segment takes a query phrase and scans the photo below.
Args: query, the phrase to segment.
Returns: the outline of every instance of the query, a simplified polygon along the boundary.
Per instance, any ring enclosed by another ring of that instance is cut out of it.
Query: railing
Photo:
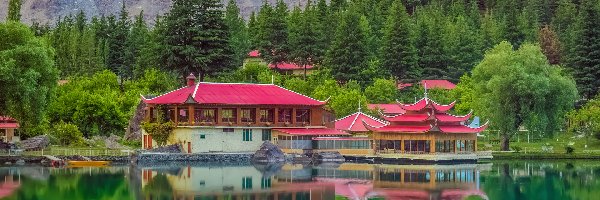
[[[90,156],[128,156],[134,151],[125,149],[105,149],[83,148],[49,148],[46,149],[31,151],[18,150],[0,151],[0,155],[7,156],[16,156],[20,155],[35,156],[52,155],[69,156],[73,155]]]

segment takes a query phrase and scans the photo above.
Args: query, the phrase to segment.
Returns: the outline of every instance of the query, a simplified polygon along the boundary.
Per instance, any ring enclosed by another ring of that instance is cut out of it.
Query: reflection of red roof
[[[154,98],[148,99],[143,98],[144,102],[150,104],[183,104],[189,99],[201,104],[219,104],[242,105],[297,105],[314,106],[326,104],[324,101],[319,101],[276,85],[270,84],[257,84],[235,83],[211,83],[201,82],[192,86],[184,87],[159,96]]]
[[[383,113],[388,114],[400,114],[405,113],[405,109],[404,111],[398,104],[369,104],[367,105],[370,110],[382,110]]]
[[[338,130],[334,129],[320,128],[290,128],[288,129],[273,129],[274,131],[278,131],[284,133],[284,134],[295,135],[303,135],[310,136],[315,135],[313,136],[320,135],[349,135],[348,133]]]
[[[464,199],[470,196],[478,196],[486,200],[488,199],[487,195],[482,191],[478,190],[469,190],[451,189],[446,189],[441,192],[441,199]]]
[[[12,195],[20,186],[20,185],[18,182],[9,181],[2,183],[0,186],[0,198],[4,198]]]
[[[287,63],[283,62],[285,63],[278,63],[276,64],[272,63],[268,65],[269,68],[274,69],[291,70],[300,69],[304,69],[304,66],[300,66],[294,63]],[[306,65],[306,69],[311,69],[315,66],[310,65]]]
[[[374,192],[375,196],[379,197],[383,197],[386,199],[392,199],[397,200],[401,199],[420,200],[427,200],[431,199],[429,192],[424,190],[420,190],[398,189],[385,189],[383,190],[378,190]]]
[[[456,86],[456,85],[446,80],[422,80],[421,79],[420,84],[427,89],[431,89],[435,88],[442,89],[450,90],[455,88]]]
[[[318,177],[314,179],[318,182],[334,183],[335,187],[335,194],[340,195],[346,197],[350,199],[365,199],[367,193],[373,189],[373,185],[371,181],[358,180],[348,179],[326,178],[322,178]]]
[[[260,57],[260,53],[259,50],[254,50],[248,53],[249,58],[250,57],[254,57],[255,58]]]
[[[364,126],[365,125],[361,122],[364,121],[368,124],[374,126],[382,126],[388,123],[382,121],[371,116],[365,114],[361,112],[357,112],[355,113],[339,119],[335,121],[335,128],[339,130],[349,131],[354,132],[365,132],[369,130]]]

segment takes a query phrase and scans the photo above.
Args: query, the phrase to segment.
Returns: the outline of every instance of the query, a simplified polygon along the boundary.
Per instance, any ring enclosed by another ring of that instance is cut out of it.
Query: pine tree
[[[229,39],[228,30],[224,21],[222,6],[218,0],[206,0],[202,1],[188,0],[175,0],[172,5],[171,10],[165,20],[165,29],[163,37],[166,47],[166,53],[167,67],[178,72],[184,78],[191,73],[199,73],[200,81],[204,80],[205,75],[211,75],[220,72],[226,72],[232,69],[230,62],[232,52],[228,43]]]
[[[575,50],[577,34],[578,25],[576,15],[577,17],[577,6],[570,0],[560,0],[560,1],[556,10],[555,16],[552,20],[552,29],[557,33],[559,40],[561,44],[561,49],[562,55],[561,62],[565,63],[567,67],[568,66],[574,66],[574,59],[576,56]]]
[[[308,2],[306,7],[304,13],[300,13],[300,9],[295,9],[290,16],[290,37],[291,53],[290,51],[291,60],[304,67],[304,78],[306,79],[307,72],[306,67],[308,65],[313,65],[321,62],[322,55],[324,54],[324,46],[321,45],[320,40],[322,37],[317,27],[318,26],[317,9]],[[291,27],[295,27],[293,32]],[[293,19],[297,17],[300,19]],[[300,14],[295,14],[297,12]]]
[[[359,25],[360,21],[360,17],[354,12],[350,11],[346,11],[341,13],[342,18],[335,32],[335,37],[326,56],[324,65],[332,69],[332,74],[337,81],[344,83],[353,80],[363,81],[367,79],[360,76],[361,71],[367,68],[368,62],[367,63],[368,55],[365,45],[365,37]]]
[[[255,12],[252,12],[249,18],[248,23],[248,32],[250,43],[250,48],[254,50],[254,49],[258,48],[259,40],[260,42],[259,33],[259,26],[257,21]]]
[[[133,63],[133,61],[128,61],[126,55],[126,44],[129,33],[130,21],[128,17],[128,13],[125,6],[125,3],[123,2],[121,10],[118,21],[113,21],[110,27],[114,27],[110,33],[107,43],[108,43],[107,67],[120,77],[119,78],[123,80],[128,79],[132,77],[133,73],[131,66],[126,64]],[[120,81],[122,87],[123,81]]]
[[[276,65],[286,61],[289,54],[288,39],[287,21],[288,13],[286,4],[282,0],[278,0],[274,10],[266,1],[262,6],[258,16],[259,32],[259,40],[260,38],[259,49],[262,57],[268,62],[273,63]]]
[[[233,55],[232,64],[234,66],[242,66],[244,60],[247,54],[250,50],[250,41],[249,37],[248,30],[243,19],[240,15],[240,11],[237,5],[235,0],[230,0],[226,6],[225,17],[225,23],[228,28],[229,40],[229,44],[234,53]]]
[[[9,0],[8,12],[7,21],[20,21],[21,17],[20,11],[21,12],[22,1],[20,0]]]
[[[125,44],[126,48],[125,55],[125,66],[130,66],[132,69],[132,77],[135,78],[142,77],[143,73],[148,66],[142,65],[140,60],[141,52],[144,47],[149,40],[149,31],[146,23],[144,19],[144,14],[142,10],[135,18]]]
[[[489,49],[493,47],[497,44],[501,42],[502,34],[501,28],[499,23],[498,22],[491,13],[492,12],[486,12],[482,18],[480,28],[482,41],[483,49]]]
[[[449,80],[453,82],[458,82],[460,78],[466,73],[471,71],[471,70],[483,57],[481,38],[477,28],[471,26],[468,19],[463,15],[457,15],[454,20],[448,20],[445,28],[446,32],[444,35],[444,39],[446,50],[446,55],[448,55],[449,61],[448,73],[447,75]]]
[[[410,79],[416,78],[416,50],[414,44],[414,39],[413,26],[404,6],[401,1],[395,0],[389,12],[388,17],[383,31],[384,35],[380,51],[379,58],[384,69],[388,73],[403,81]]]
[[[506,11],[504,17],[504,31],[505,39],[511,43],[515,49],[518,49],[525,40],[526,35],[524,33],[521,25],[519,19],[521,15],[518,9],[519,8],[517,5],[516,0],[507,0],[507,6]]]
[[[445,53],[445,49],[443,41],[443,33],[441,28],[442,26],[442,17],[438,10],[432,9],[433,5],[426,8],[417,10],[417,24],[418,36],[416,42],[416,47],[418,50],[418,66],[419,66],[422,79],[446,79],[448,74],[448,69],[449,59]]]
[[[589,99],[597,95],[600,88],[600,19],[600,3],[596,0],[589,0],[591,1],[586,1],[581,5],[580,16],[578,22],[581,30],[579,32],[575,48],[576,57],[574,59],[574,65],[572,71],[580,93],[584,98]]]
[[[555,65],[559,64],[560,62],[561,52],[560,53],[561,47],[560,42],[557,35],[550,27],[546,25],[540,31],[538,42],[542,51],[547,58],[550,64]]]

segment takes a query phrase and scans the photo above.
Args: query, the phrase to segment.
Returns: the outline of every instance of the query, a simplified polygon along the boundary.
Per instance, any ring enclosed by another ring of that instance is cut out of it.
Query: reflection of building
[[[289,144],[288,149],[306,149],[301,145],[311,144],[311,137],[349,134],[333,129],[334,116],[325,106],[326,102],[314,99],[272,84],[218,83],[195,82],[195,76],[189,75],[187,86],[153,98],[142,98],[146,105],[146,120],[152,122],[156,121],[159,111],[163,112],[166,119],[174,122],[177,126],[167,143],[171,144],[181,144],[184,150],[189,153],[220,152],[243,152],[256,151],[264,141],[272,141],[276,144],[279,139],[284,146],[288,140],[294,142]],[[151,136],[144,132],[142,144],[143,148],[150,148],[157,145]]]
[[[14,119],[6,116],[0,116],[0,139],[4,142],[14,142],[19,141],[19,137],[15,137],[15,133],[16,131],[19,127],[19,123]]]
[[[318,184],[306,182],[282,181],[272,176],[266,176],[255,168],[251,166],[231,166],[229,167],[184,167],[175,174],[165,173],[166,181],[172,190],[173,199],[257,199],[291,200],[295,199],[299,200],[306,199],[322,200],[333,199],[334,195],[334,191],[333,184],[322,183]],[[156,181],[158,173],[150,169],[144,169],[142,172],[142,187],[148,187]],[[146,194],[146,198],[150,198],[150,194]]]

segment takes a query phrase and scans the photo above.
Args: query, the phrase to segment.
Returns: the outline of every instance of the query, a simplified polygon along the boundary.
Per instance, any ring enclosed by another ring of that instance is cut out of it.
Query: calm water
[[[486,164],[440,165],[399,165],[333,164],[317,166],[288,165],[280,166],[208,166],[152,167],[137,168],[128,166],[103,168],[55,168],[33,167],[0,167],[0,199],[62,200],[77,199],[190,199],[198,200],[221,199],[277,199],[281,200],[336,199],[502,199],[600,199],[600,163],[579,161],[563,162],[497,162]]]

